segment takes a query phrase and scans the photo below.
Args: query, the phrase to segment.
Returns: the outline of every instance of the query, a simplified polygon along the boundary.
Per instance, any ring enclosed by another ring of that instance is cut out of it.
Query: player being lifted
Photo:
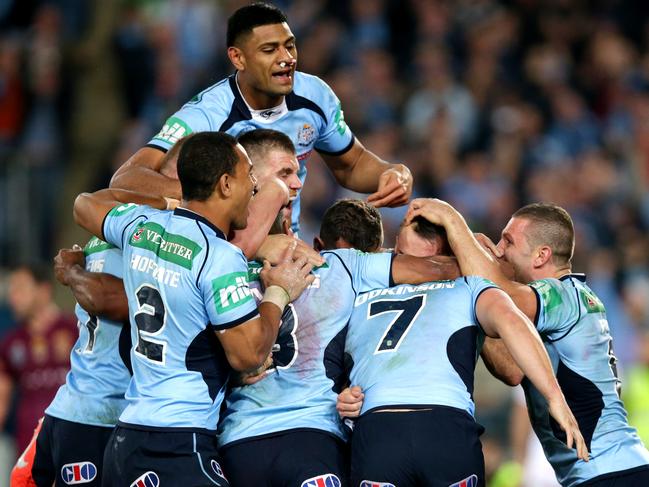
[[[115,174],[110,187],[138,190],[145,181],[151,192],[179,198],[180,188],[177,181],[158,172],[165,151],[169,150],[175,142],[187,134],[204,131],[223,131],[235,136],[255,128],[270,128],[278,130],[289,136],[298,152],[297,157],[300,163],[299,178],[304,183],[307,171],[307,162],[314,149],[319,152],[338,182],[344,187],[363,193],[374,192],[367,200],[377,206],[397,206],[406,204],[412,191],[412,175],[405,165],[387,163],[365,148],[354,136],[345,122],[339,100],[330,88],[320,78],[297,71],[297,55],[296,40],[282,11],[268,4],[257,3],[239,8],[228,20],[227,51],[236,73],[199,93],[166,121],[163,128],[148,144],[133,155]],[[299,196],[293,204],[293,229],[297,232],[300,210]]]

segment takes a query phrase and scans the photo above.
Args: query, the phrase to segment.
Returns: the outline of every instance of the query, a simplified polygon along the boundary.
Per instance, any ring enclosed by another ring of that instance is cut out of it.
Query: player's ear
[[[547,263],[552,259],[552,249],[548,246],[542,246],[538,248],[536,257],[534,259],[534,266],[538,268],[541,267]]]
[[[320,237],[316,236],[315,236],[313,240],[313,248],[317,251],[321,251],[325,249],[324,243],[323,241]]]
[[[237,70],[241,71],[245,70],[245,56],[243,52],[240,48],[233,46],[227,48],[227,54],[230,61]]]
[[[225,198],[229,198],[232,193],[233,180],[232,175],[228,174],[229,173],[224,173],[219,179],[218,183],[217,183],[216,187],[221,194]]]

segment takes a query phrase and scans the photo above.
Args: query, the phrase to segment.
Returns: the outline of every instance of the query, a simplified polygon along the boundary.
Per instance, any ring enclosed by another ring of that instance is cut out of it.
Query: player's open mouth
[[[292,70],[291,68],[288,68],[281,70],[274,73],[272,75],[273,78],[283,83],[290,83],[292,80]]]

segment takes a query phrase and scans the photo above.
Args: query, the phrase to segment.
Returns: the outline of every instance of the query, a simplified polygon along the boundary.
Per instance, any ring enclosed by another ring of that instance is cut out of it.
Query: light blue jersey
[[[295,71],[293,91],[285,97],[281,105],[270,109],[254,110],[247,105],[241,94],[236,81],[235,74],[208,88],[197,95],[166,121],[161,131],[147,145],[167,150],[183,137],[192,133],[206,131],[222,131],[236,137],[245,132],[258,128],[270,128],[282,132],[290,137],[295,147],[300,166],[298,175],[303,184],[307,173],[306,163],[314,149],[324,154],[343,154],[352,147],[354,140],[353,135],[345,123],[339,100],[329,86],[317,77]],[[299,194],[293,205],[293,230],[297,232],[300,212]]]
[[[286,308],[276,344],[273,350],[274,367],[264,379],[253,385],[233,388],[226,400],[227,408],[219,428],[219,446],[242,440],[294,429],[313,429],[330,433],[344,439],[345,435],[335,407],[337,396],[347,379],[344,361],[344,346],[346,327],[356,297],[359,293],[389,285],[392,253],[368,253],[347,249],[322,252],[326,264],[314,270],[317,279],[297,300]],[[259,300],[261,295],[256,284],[250,284]]]
[[[90,315],[77,303],[75,310],[79,328],[79,337],[72,349],[70,356],[71,368],[67,375],[65,384],[60,387],[53,401],[45,411],[47,415],[69,421],[88,425],[114,427],[126,404],[124,395],[131,378],[129,350],[131,342],[128,323],[120,323]],[[122,252],[114,246],[93,237],[85,247],[86,269],[91,272],[101,272],[122,278]]]
[[[241,250],[226,241],[222,232],[205,218],[187,209],[179,208],[172,212],[129,204],[114,208],[105,218],[103,230],[106,240],[123,250],[125,291],[128,297],[131,323],[133,378],[126,392],[127,406],[119,420],[120,425],[133,427],[178,428],[215,431],[230,367],[215,332],[236,326],[258,316],[258,310],[248,285],[247,262]]]
[[[361,414],[380,408],[440,405],[452,407],[474,414],[473,389],[474,369],[484,336],[475,315],[475,302],[484,290],[494,287],[493,282],[477,277],[465,277],[450,281],[435,281],[416,286],[404,285],[368,292],[357,297],[349,324],[345,350],[352,358],[351,384],[360,386],[365,394]]]
[[[538,297],[538,316],[536,326],[544,342],[563,393],[578,422],[590,453],[590,462],[579,460],[574,449],[568,449],[564,442],[565,435],[549,415],[546,401],[527,379],[523,383],[532,425],[561,484],[567,487],[571,487],[606,474],[649,465],[649,454],[633,428],[629,426],[624,408],[619,396],[619,385],[605,308],[593,291],[587,286],[583,275],[571,274],[559,279],[544,279],[530,283]]]

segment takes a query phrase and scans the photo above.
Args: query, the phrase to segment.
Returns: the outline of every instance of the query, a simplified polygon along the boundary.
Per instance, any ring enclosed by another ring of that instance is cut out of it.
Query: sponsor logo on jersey
[[[316,135],[315,130],[310,124],[305,123],[298,131],[297,137],[298,145],[303,147],[310,146],[314,140]]]
[[[305,481],[301,485],[301,487],[341,487],[341,482],[337,476],[333,474],[325,474],[315,477],[311,478]]]
[[[99,252],[113,248],[117,248],[115,246],[104,241],[96,237],[92,237],[88,242],[84,248],[84,254],[87,256],[91,254]]]
[[[133,482],[129,487],[159,487],[160,483],[159,477],[156,473],[152,471],[148,471]]]
[[[215,305],[217,313],[220,314],[227,312],[253,299],[251,291],[249,287],[248,276],[248,272],[235,272],[220,277],[212,281],[212,286],[215,298]]]
[[[385,482],[377,482],[365,480],[361,482],[360,487],[395,487],[394,484],[389,483]]]
[[[157,255],[161,259],[176,264],[189,270],[191,270],[194,258],[202,249],[197,243],[181,235],[169,233],[160,225],[152,222],[147,222],[139,224],[130,239],[130,245],[136,247],[148,250]]]
[[[477,475],[474,474],[458,482],[452,484],[448,487],[477,487],[478,483],[478,479]]]
[[[219,463],[216,460],[212,459],[210,463],[211,465],[212,470],[219,476],[225,479],[226,478],[221,468]]]
[[[344,119],[344,114],[341,108],[341,104],[338,103],[334,120],[334,124],[336,125],[336,129],[340,135],[344,135],[347,129],[346,123]]]
[[[173,145],[181,138],[192,133],[192,131],[186,123],[177,117],[171,117],[166,122],[161,130],[154,138],[154,140],[161,140],[169,143]]]
[[[64,465],[61,470],[61,477],[66,484],[71,485],[82,484],[90,482],[95,479],[97,472],[96,466],[90,462],[78,462]]]
[[[563,302],[562,298],[558,290],[549,282],[542,280],[536,281],[530,284],[533,287],[539,292],[546,313],[555,308],[561,305]]]

